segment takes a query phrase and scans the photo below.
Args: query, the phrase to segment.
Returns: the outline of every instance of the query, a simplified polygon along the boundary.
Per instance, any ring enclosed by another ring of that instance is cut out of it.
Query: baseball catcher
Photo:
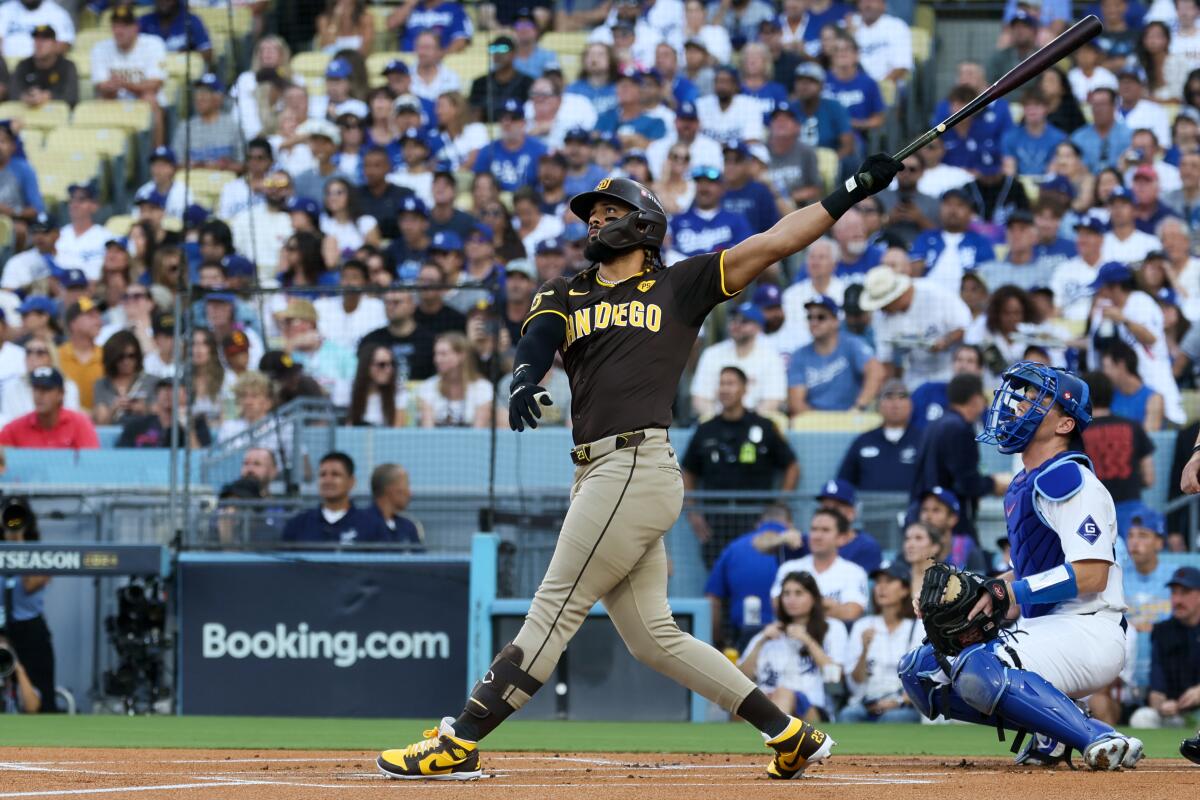
[[[1013,570],[993,580],[939,564],[928,569],[918,603],[929,641],[903,657],[898,672],[915,708],[931,719],[939,716],[1017,731],[1017,764],[1053,765],[1078,750],[1088,767],[1102,771],[1133,767],[1143,757],[1143,743],[1087,716],[1074,702],[1108,686],[1124,667],[1126,620],[1121,571],[1115,559],[1116,515],[1113,501],[1082,452],[1081,431],[1092,421],[1088,385],[1071,373],[1032,362],[1019,362],[1004,372],[978,441],[997,446],[1002,454],[1020,453],[1025,468],[1013,479],[1004,501]]]

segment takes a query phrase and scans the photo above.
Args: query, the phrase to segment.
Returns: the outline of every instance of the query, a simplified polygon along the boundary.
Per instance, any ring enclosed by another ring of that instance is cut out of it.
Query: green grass
[[[407,744],[433,723],[429,720],[374,720],[230,717],[8,716],[0,727],[0,746],[358,750],[366,752]],[[486,745],[490,750],[718,753],[763,753],[760,738],[745,724],[725,724],[510,721],[488,738]],[[994,730],[976,726],[831,725],[827,729],[839,743],[839,754],[878,755],[1006,756],[1011,739],[999,744]],[[1185,733],[1181,731],[1140,731],[1150,757],[1175,757]]]

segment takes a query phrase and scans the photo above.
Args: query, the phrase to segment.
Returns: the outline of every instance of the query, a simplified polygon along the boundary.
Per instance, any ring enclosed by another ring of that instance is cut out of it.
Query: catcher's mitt
[[[997,637],[1010,606],[1010,596],[1003,580],[982,577],[969,571],[959,570],[950,564],[938,562],[925,571],[918,602],[927,638],[936,651],[946,656],[955,656],[970,645],[991,640]],[[990,593],[993,604],[989,615],[981,613],[968,620],[971,610],[984,593]]]

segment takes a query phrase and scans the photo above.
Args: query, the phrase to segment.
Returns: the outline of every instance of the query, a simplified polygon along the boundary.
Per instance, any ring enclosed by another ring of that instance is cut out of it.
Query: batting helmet
[[[633,208],[633,212],[618,220],[603,226],[597,235],[602,243],[616,250],[625,250],[636,247],[662,248],[667,228],[667,216],[658,198],[647,188],[636,181],[625,178],[606,178],[598,183],[594,190],[576,195],[570,202],[571,211],[583,221],[587,221],[596,202],[603,200],[616,200]]]
[[[1036,362],[1022,361],[1014,364],[1003,373],[1001,387],[996,391],[991,407],[986,416],[984,431],[976,437],[978,442],[997,445],[1002,454],[1020,453],[1030,442],[1036,430],[1052,405],[1056,404],[1076,422],[1076,431],[1082,431],[1091,423],[1092,415],[1089,387],[1084,381],[1066,370],[1046,366]]]

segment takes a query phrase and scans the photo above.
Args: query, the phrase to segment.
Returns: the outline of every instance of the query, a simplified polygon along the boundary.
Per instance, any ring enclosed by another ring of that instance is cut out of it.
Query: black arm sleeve
[[[555,353],[566,339],[566,321],[560,314],[545,313],[537,315],[529,320],[524,333],[517,345],[514,360],[513,383],[527,382],[536,383],[541,381],[552,366]]]

